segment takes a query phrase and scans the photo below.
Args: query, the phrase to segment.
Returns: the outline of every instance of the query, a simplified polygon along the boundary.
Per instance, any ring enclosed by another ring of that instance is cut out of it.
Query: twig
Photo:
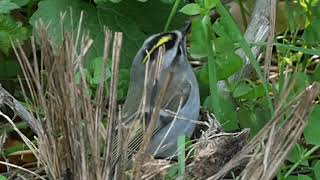
[[[19,166],[9,163],[1,161],[0,160],[0,164],[1,164],[15,168],[16,168],[29,173],[37,177],[38,178],[43,179],[41,180],[46,180],[46,178],[44,178],[37,174],[27,169],[20,166]]]

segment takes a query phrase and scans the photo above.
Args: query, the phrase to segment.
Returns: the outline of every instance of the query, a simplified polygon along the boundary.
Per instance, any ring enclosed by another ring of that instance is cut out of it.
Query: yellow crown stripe
[[[150,51],[148,51],[146,56],[145,57],[142,62],[145,63],[148,59],[149,55],[151,54],[158,48],[162,45],[170,41],[171,39],[172,41],[172,36],[170,35],[162,37],[161,37],[157,43],[157,44],[152,47]]]

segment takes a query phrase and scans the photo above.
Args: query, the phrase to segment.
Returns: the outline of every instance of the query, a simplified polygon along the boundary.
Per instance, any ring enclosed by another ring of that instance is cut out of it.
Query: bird
[[[129,125],[138,124],[138,130],[133,134],[129,143],[129,150],[133,153],[139,149],[145,129],[149,126],[151,115],[156,103],[156,98],[165,84],[166,78],[170,77],[162,99],[161,98],[160,112],[156,120],[156,127],[153,133],[147,148],[146,153],[157,158],[175,158],[178,152],[177,139],[181,136],[191,137],[195,129],[200,111],[200,101],[198,83],[192,68],[188,60],[186,43],[187,33],[190,25],[180,30],[176,30],[152,35],[146,39],[134,58],[132,63],[130,75],[130,80],[126,99],[122,109],[122,117],[124,124]],[[137,118],[139,114],[142,114],[141,118]]]

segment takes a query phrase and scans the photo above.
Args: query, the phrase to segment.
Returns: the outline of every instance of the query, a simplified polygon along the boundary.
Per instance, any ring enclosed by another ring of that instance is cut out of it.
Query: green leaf
[[[161,2],[169,4],[173,4],[176,0],[161,0]]]
[[[19,7],[18,5],[12,2],[9,1],[11,0],[1,0],[0,3],[0,14],[6,14],[10,12],[11,10],[18,9]]]
[[[214,40],[215,47],[217,52],[220,53],[225,54],[234,53],[235,49],[234,43],[227,37],[219,37]]]
[[[225,56],[217,59],[219,61],[216,67],[216,72],[217,80],[224,80],[226,79],[236,72],[241,68],[242,64],[243,63],[241,59],[238,55],[230,53],[229,55],[225,54]],[[208,84],[212,83],[213,82],[209,82],[209,78],[208,65],[204,65],[200,70],[199,72],[199,76],[201,83]]]
[[[206,45],[203,41],[205,39],[205,35],[202,28],[201,20],[197,19],[193,19],[195,20],[192,20],[192,26],[191,31],[192,29],[191,36],[190,51],[190,55],[194,58],[202,58],[207,56],[207,52]]]
[[[92,60],[90,68],[92,68],[89,70],[93,72],[93,76],[91,80],[90,79],[90,84],[94,84],[96,85],[100,84],[101,77],[102,75],[102,71],[103,59],[102,57],[98,57],[93,60]],[[110,65],[106,64],[105,72],[105,76],[104,81],[108,80],[111,76],[111,69]]]
[[[236,107],[232,100],[227,98],[227,97],[220,96],[218,100],[219,100],[220,109],[221,109],[220,115],[220,119],[218,119],[223,129],[227,131],[231,131],[238,130],[239,128],[238,124],[237,117]],[[209,99],[213,97],[210,97],[210,96],[205,99],[203,106],[207,108],[212,112],[213,112],[213,104],[210,103],[213,102]],[[214,97],[212,98],[218,98],[214,95],[213,94]]]
[[[216,70],[217,80],[224,80],[226,79],[239,70],[240,70],[243,64],[243,62],[240,56],[234,53],[230,52],[228,53],[222,54],[218,54],[216,62],[217,62]]]
[[[117,94],[117,100],[120,101],[125,100],[126,95],[128,90],[128,86],[130,78],[130,71],[127,69],[123,69],[123,68],[119,70],[119,76],[120,76],[119,78]]]
[[[148,35],[160,32],[163,28],[172,6],[163,3],[158,0],[150,0],[144,3],[136,1],[123,1],[119,3],[114,3],[108,2],[104,3],[100,2],[95,7],[88,2],[80,0],[65,1],[65,0],[44,0],[39,2],[37,11],[33,15],[30,20],[30,22],[35,29],[35,23],[40,17],[45,24],[50,24],[48,32],[51,39],[56,46],[62,43],[62,39],[60,21],[60,12],[66,12],[63,25],[65,30],[76,35],[78,23],[71,24],[71,22],[78,22],[81,11],[84,11],[83,28],[90,36],[94,41],[93,47],[89,52],[87,56],[87,61],[103,55],[104,39],[104,25],[114,31],[118,31],[123,32],[123,46],[121,52],[121,63],[122,67],[130,67],[133,58],[147,36]],[[181,27],[184,22],[184,19],[182,15],[177,15],[173,21],[173,28]],[[70,8],[72,6],[72,15],[73,21],[71,21]],[[157,9],[157,13],[153,13],[155,9]]]
[[[21,70],[20,66],[18,62],[13,60],[3,60],[5,61],[0,61],[0,80],[2,79],[17,78],[17,76],[21,71]]]
[[[311,75],[311,79],[312,81],[316,81],[320,82],[320,64],[317,64],[314,74]]]
[[[294,81],[295,79],[294,83],[293,90],[291,94],[291,95],[295,96],[296,94],[301,92],[301,91],[305,89],[305,87],[309,85],[310,84],[309,82],[309,78],[305,73],[301,72],[295,72],[293,75]]]
[[[12,0],[10,1],[16,4],[20,7],[27,5],[30,1],[31,0]]]
[[[179,169],[179,165],[177,164],[173,164],[173,166],[169,168],[166,174],[166,178],[164,178],[170,180],[172,179],[176,179],[178,177]]]
[[[204,3],[205,8],[209,10],[213,8],[217,5],[218,1],[219,0],[205,0]]]
[[[207,85],[209,85],[210,81],[209,83],[209,80],[208,66],[207,64],[203,66],[199,71],[199,79],[200,83]]]
[[[317,180],[320,180],[320,160],[317,160],[317,161],[314,166],[313,168],[315,176]]]
[[[70,1],[60,0],[53,1],[49,0],[39,1],[37,10],[30,19],[30,22],[35,30],[35,24],[40,18],[46,24],[50,24],[48,31],[49,36],[52,40],[53,44],[57,47],[62,43],[62,39],[60,17],[60,12],[66,12],[63,24],[65,31],[76,34],[77,30],[78,24],[73,24],[70,22],[78,22],[81,11],[84,11],[84,16],[82,25],[83,27],[83,31],[89,32],[90,37],[94,40],[93,46],[88,53],[87,59],[92,59],[103,55],[104,39],[104,25],[115,31],[120,31],[124,33],[123,46],[121,54],[121,62],[125,64],[132,64],[130,63],[136,52],[145,38],[145,35],[141,32],[133,21],[129,18],[124,16],[120,13],[109,10],[112,9],[111,3],[109,8],[101,9],[103,8],[97,8],[89,3],[79,0],[74,0]],[[72,11],[69,11],[71,6]],[[72,12],[72,17],[70,14]]]
[[[308,123],[305,129],[304,130],[304,136],[306,140],[307,143],[310,144],[316,145],[320,145],[320,130],[319,132],[320,122],[319,118],[320,116],[320,106],[318,105],[317,104],[311,113],[308,120]]]
[[[164,3],[158,0],[149,0],[143,3],[136,0],[125,0],[119,3],[102,3],[98,4],[98,9],[103,9],[102,13],[111,11],[117,14],[122,15],[127,19],[128,19],[136,25],[140,31],[144,32],[148,36],[155,33],[160,33],[164,27],[166,23],[169,14],[171,13],[172,5]],[[170,23],[170,28],[175,29],[179,29],[185,25],[185,21],[187,20],[187,16],[181,13],[177,13],[174,17],[171,24]],[[185,3],[180,3],[179,9]],[[132,38],[137,38],[134,36],[129,36]],[[156,14],[155,12],[156,9]]]
[[[261,128],[269,121],[270,117],[269,111],[268,110],[265,105],[260,105],[250,106],[248,107],[243,105],[239,107],[237,111],[237,118],[239,122],[240,128],[242,129],[246,128],[250,128],[250,136],[252,137],[258,133]],[[265,101],[264,98],[263,100],[259,100],[261,101]]]
[[[4,176],[0,175],[0,180],[6,180],[8,179]]]
[[[192,3],[185,5],[181,10],[180,8],[179,12],[183,13],[190,16],[200,14],[201,9],[199,4],[193,3]]]
[[[249,93],[252,89],[251,85],[245,82],[240,82],[236,87],[233,92],[233,97],[236,98],[243,96]]]
[[[113,3],[118,3],[122,1],[123,0],[108,0]]]
[[[249,84],[245,82],[240,82],[235,88],[233,92],[233,96],[234,98],[249,99],[253,99],[264,96],[265,94],[264,89],[262,84],[257,85],[253,84],[254,83]]]
[[[11,47],[11,40],[15,42],[17,40],[21,42],[22,41],[26,39],[27,39],[27,29],[23,27],[22,28],[22,24],[18,22],[15,22],[10,16],[4,15],[0,15],[0,49],[4,54],[8,55],[9,50]]]
[[[313,180],[310,176],[304,175],[298,175],[298,180]]]
[[[288,180],[312,180],[312,178],[308,176],[304,175],[300,175],[296,176],[289,176],[285,179]]]
[[[295,163],[299,161],[303,156],[306,150],[301,146],[298,144],[296,144],[292,149],[290,153],[288,154],[287,159],[292,162]],[[308,166],[309,165],[307,160],[305,160],[301,162],[301,165],[306,166]]]
[[[319,33],[320,25],[320,21],[319,19],[314,21],[305,29],[305,30],[302,36],[302,37],[307,43],[316,44],[320,42],[320,31]]]
[[[86,81],[90,81],[91,77],[92,78],[90,73],[89,73],[88,69],[84,68],[83,71]],[[81,82],[81,76],[80,72],[77,72],[75,75],[75,80],[76,84],[80,84]]]

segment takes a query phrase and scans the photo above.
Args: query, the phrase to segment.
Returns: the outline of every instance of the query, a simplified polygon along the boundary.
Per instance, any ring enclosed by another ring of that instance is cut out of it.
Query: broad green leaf
[[[0,180],[6,180],[8,179],[4,176],[0,175]]]
[[[12,78],[17,78],[17,76],[21,71],[21,70],[20,66],[18,62],[14,60],[2,60],[4,61],[0,61],[0,80]]]
[[[302,157],[305,151],[305,149],[303,147],[298,144],[296,144],[292,149],[290,153],[288,154],[287,159],[292,162],[294,163],[300,160]],[[309,165],[307,160],[305,160],[301,162],[301,165],[306,166],[308,166]]]
[[[216,67],[216,72],[217,80],[224,80],[226,79],[236,72],[241,68],[242,64],[243,63],[241,59],[238,55],[230,53],[229,55],[225,54],[226,55],[222,56],[215,61],[219,61]],[[199,73],[199,79],[202,83],[207,84],[211,83],[213,82],[209,82],[209,78],[208,65],[206,65],[202,67]]]
[[[312,178],[308,176],[304,175],[299,175],[295,176],[289,176],[285,179],[288,180],[312,180]]]
[[[0,3],[0,14],[6,14],[10,12],[11,10],[18,9],[19,7],[18,5],[14,3],[9,0],[1,0]]]
[[[237,34],[233,28],[229,27],[228,23],[235,23],[231,21],[227,21],[227,19],[222,17],[220,19],[215,22],[212,26],[213,31],[219,35],[220,36],[226,38],[228,38],[233,41],[237,41],[239,38],[239,34]]]
[[[27,29],[24,27],[22,27],[22,24],[18,22],[15,22],[10,16],[4,15],[0,15],[0,49],[3,53],[7,55],[9,50],[11,47],[11,40],[14,42],[18,40],[20,42],[26,39],[27,39]]]
[[[260,85],[255,85],[251,91],[245,95],[240,98],[247,99],[253,99],[264,96],[265,94],[265,92],[262,84],[258,84]]]
[[[176,0],[161,0],[161,2],[169,4],[173,4]]]
[[[210,82],[209,81],[208,65],[204,65],[199,71],[199,77],[198,75],[199,79],[199,82],[206,85],[209,85]]]
[[[177,164],[173,164],[173,166],[169,168],[167,172],[166,173],[166,178],[164,179],[176,179],[178,177],[179,173],[179,165]]]
[[[225,54],[232,53],[233,53],[235,49],[235,47],[232,41],[227,37],[219,37],[214,40],[215,48],[218,54],[219,53]]]
[[[233,93],[233,95],[235,98],[248,99],[253,99],[264,96],[265,94],[264,89],[262,84],[256,85],[251,85],[251,87],[249,84],[243,85],[244,84],[239,84],[235,89]],[[250,89],[247,87],[245,86],[250,86]]]
[[[233,92],[233,97],[236,98],[243,96],[247,94],[253,89],[250,84],[249,84],[245,82],[240,82],[236,87]]]
[[[258,107],[252,107],[240,106],[238,110],[237,111],[237,117],[241,129],[246,128],[250,128],[250,136],[252,137],[257,133],[258,133],[261,128],[269,121],[270,117],[269,111],[268,110],[265,105],[254,105]]]
[[[145,38],[145,35],[141,32],[133,21],[129,18],[124,16],[120,13],[113,11],[111,6],[105,9],[97,8],[89,3],[79,0],[68,1],[60,0],[53,1],[49,0],[39,1],[38,9],[30,19],[30,22],[34,28],[36,23],[40,18],[45,24],[49,24],[48,33],[56,48],[61,44],[62,40],[60,21],[60,12],[66,12],[63,25],[65,30],[70,33],[76,34],[80,15],[81,11],[85,12],[82,25],[83,27],[83,31],[89,32],[90,37],[93,38],[94,42],[93,46],[87,55],[87,59],[92,59],[103,55],[104,39],[104,25],[114,31],[120,31],[124,33],[123,46],[121,54],[121,62],[128,66],[142,42]],[[72,11],[69,11],[71,7]],[[72,24],[71,22],[77,22]],[[69,14],[72,12],[72,15]]]
[[[236,107],[232,100],[227,97],[226,98],[221,96],[222,97],[218,97],[219,99],[219,103],[221,111],[220,113],[221,117],[220,117],[219,121],[222,126],[223,129],[227,131],[233,131],[239,129],[237,118]],[[211,98],[210,96],[205,99],[203,106],[207,108],[212,112],[213,112],[213,106],[210,99]],[[217,97],[215,97],[213,94],[214,98],[217,98]]]
[[[190,45],[190,55],[194,58],[202,58],[207,56],[207,52],[206,45],[203,40],[205,39],[205,35],[202,28],[201,21],[198,19],[194,19],[192,22],[191,42]]]
[[[86,81],[90,81],[91,77],[90,72],[89,73],[88,69],[84,68],[83,71],[83,73],[85,77]],[[75,82],[76,84],[80,84],[81,82],[81,76],[80,72],[77,72],[75,75]]]
[[[320,125],[320,118],[319,120],[320,114],[320,106],[318,105],[317,104],[311,113],[309,117],[307,126],[306,127],[304,130],[304,135],[306,142],[306,143],[316,145],[320,145],[320,133],[319,129]]]
[[[315,176],[317,180],[320,180],[320,160],[317,160],[317,161],[314,166],[313,168]]]
[[[320,31],[319,33],[320,25],[320,20],[318,20],[320,19],[316,20],[309,25],[305,30],[302,36],[304,40],[308,43],[317,44],[320,42]]]
[[[90,82],[90,84],[94,84],[96,85],[100,84],[101,77],[102,73],[103,58],[102,57],[98,57],[93,60],[92,61],[90,64],[91,69],[89,70],[93,71],[93,76]],[[105,71],[105,77],[104,81],[108,80],[111,76],[111,69],[110,65],[106,64]]]
[[[119,76],[120,76],[119,78],[117,94],[117,100],[125,100],[126,95],[128,90],[128,86],[130,78],[130,71],[127,69],[122,68],[122,69],[119,70]]]
[[[239,55],[238,55],[234,53],[231,52],[223,54],[218,54],[216,62],[217,62],[216,70],[217,80],[224,80],[226,79],[239,70],[240,70],[243,64],[243,62]]]
[[[293,89],[294,94],[295,93],[300,93],[303,89],[304,91],[305,87],[309,85],[309,78],[305,73],[299,72],[295,72],[293,75],[295,82]]]
[[[19,7],[27,5],[30,1],[31,0],[12,0],[10,1],[18,5]]]
[[[298,175],[298,180],[313,180],[310,176],[304,175]]]
[[[136,25],[140,31],[145,33],[148,36],[152,34],[159,33],[163,30],[173,5],[164,3],[158,0],[149,0],[143,3],[136,0],[124,0],[119,3],[98,3],[98,9],[103,9],[102,13],[106,11],[107,12],[111,11],[116,14],[123,15],[127,19],[128,19]],[[174,17],[170,26],[170,30],[179,29],[185,25],[185,21],[187,20],[187,16],[181,13],[177,13]],[[181,7],[185,4],[181,2],[179,7]],[[134,36],[129,36],[132,38],[137,38]]]
[[[218,1],[219,0],[205,0],[204,3],[205,8],[209,10],[213,8],[217,5]]]
[[[113,3],[118,3],[122,1],[123,0],[108,0]]]
[[[185,5],[181,10],[180,8],[179,12],[183,13],[190,16],[200,14],[201,9],[199,4],[193,3],[192,3]]]
[[[111,0],[94,0],[95,3],[108,2]],[[120,0],[120,1],[121,1],[122,0]]]

